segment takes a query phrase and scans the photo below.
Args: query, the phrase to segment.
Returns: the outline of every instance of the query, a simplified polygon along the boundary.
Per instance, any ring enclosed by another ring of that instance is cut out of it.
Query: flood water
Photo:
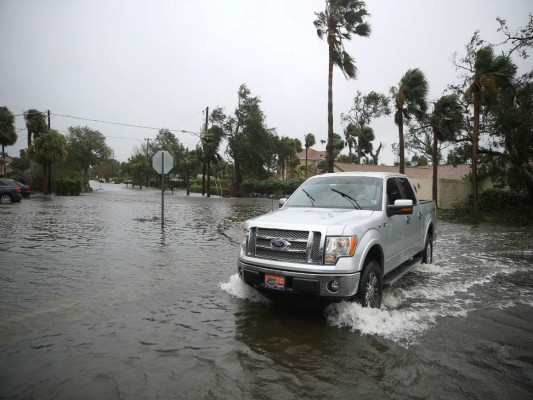
[[[186,196],[182,191],[165,195],[165,230],[160,229],[160,191],[94,183],[95,192],[78,197],[31,197],[18,204],[0,205],[0,399],[236,399],[529,399],[533,398],[533,237],[531,229],[440,224],[434,264],[418,267],[392,287],[385,290],[382,310],[364,309],[353,303],[342,303],[323,309],[297,309],[270,303],[237,279],[236,262],[243,219],[271,210],[272,200]]]

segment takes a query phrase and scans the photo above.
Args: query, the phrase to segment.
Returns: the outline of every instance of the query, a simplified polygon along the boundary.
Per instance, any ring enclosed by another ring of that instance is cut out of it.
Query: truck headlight
[[[337,262],[338,258],[343,257],[353,256],[357,245],[357,236],[352,236],[350,237],[327,237],[326,242],[325,255],[324,260],[325,264],[329,265],[333,265]]]
[[[241,246],[242,253],[247,254],[248,252],[248,242],[250,229],[243,229],[242,233],[242,237]]]

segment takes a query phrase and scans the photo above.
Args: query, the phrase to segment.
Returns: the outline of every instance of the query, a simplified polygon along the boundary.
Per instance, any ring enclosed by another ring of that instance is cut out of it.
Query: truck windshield
[[[382,194],[383,178],[356,176],[325,176],[308,180],[297,189],[286,203],[284,207],[310,207],[333,208],[345,208],[352,209],[360,207],[360,209],[378,211],[382,209]],[[357,206],[354,206],[354,201],[347,201],[346,196],[354,200]],[[339,192],[343,194],[339,196]]]

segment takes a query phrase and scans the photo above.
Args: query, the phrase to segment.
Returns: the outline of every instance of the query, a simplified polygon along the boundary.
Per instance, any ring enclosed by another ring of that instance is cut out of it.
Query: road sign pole
[[[161,173],[162,171],[161,178],[162,176],[161,183],[161,225],[162,231],[164,228],[164,175],[165,177],[164,170],[164,153],[162,153],[161,162]]]

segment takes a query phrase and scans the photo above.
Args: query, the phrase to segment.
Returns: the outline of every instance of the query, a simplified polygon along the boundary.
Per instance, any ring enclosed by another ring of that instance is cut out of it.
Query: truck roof
[[[381,178],[386,179],[384,178],[391,177],[407,177],[407,175],[398,173],[384,172],[337,172],[335,173],[328,173],[314,176],[310,178],[310,179],[328,176],[361,176]]]

